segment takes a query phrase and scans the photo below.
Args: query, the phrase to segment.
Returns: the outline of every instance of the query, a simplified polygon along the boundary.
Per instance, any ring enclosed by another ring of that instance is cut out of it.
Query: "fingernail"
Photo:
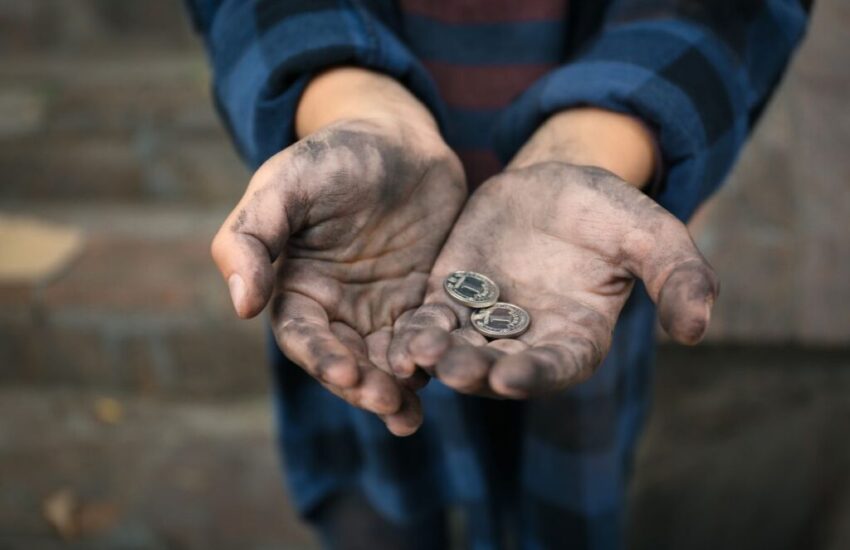
[[[239,274],[233,273],[228,280],[228,284],[233,304],[237,314],[241,314],[244,304],[246,292],[246,287],[243,279]]]

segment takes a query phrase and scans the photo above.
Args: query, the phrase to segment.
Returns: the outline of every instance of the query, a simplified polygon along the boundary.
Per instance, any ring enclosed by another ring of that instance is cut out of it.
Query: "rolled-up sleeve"
[[[186,0],[196,28],[203,35],[213,70],[213,91],[217,107],[243,157],[253,169],[295,140],[294,115],[299,99],[310,77],[323,69],[337,65],[348,64],[372,69],[395,77],[431,109],[435,116],[440,117],[439,97],[429,75],[399,38],[393,24],[395,15],[391,3],[374,0],[367,2],[332,0]]]
[[[589,105],[635,115],[649,125],[655,133],[663,161],[663,178],[655,191],[656,199],[679,218],[688,220],[700,203],[722,183],[804,32],[808,11],[796,0],[713,0],[685,2],[657,0],[615,2],[600,33],[571,61],[543,77],[506,110],[495,128],[495,145],[501,157],[507,161],[550,114],[576,106]]]

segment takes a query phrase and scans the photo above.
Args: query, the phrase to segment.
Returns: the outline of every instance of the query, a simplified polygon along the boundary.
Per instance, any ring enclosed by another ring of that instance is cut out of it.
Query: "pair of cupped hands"
[[[570,128],[541,128],[504,171],[486,181],[469,197],[461,163],[442,138],[432,116],[407,90],[390,78],[360,69],[336,69],[315,78],[302,96],[295,123],[301,140],[272,157],[253,176],[244,195],[213,240],[212,253],[229,287],[239,317],[255,317],[269,304],[274,335],[281,350],[330,391],[353,405],[377,414],[394,435],[414,433],[422,422],[422,407],[417,392],[432,376],[461,393],[520,399],[562,390],[589,378],[608,352],[617,318],[637,279],[641,279],[658,309],[662,326],[677,342],[696,343],[706,330],[717,289],[716,277],[694,244],[683,224],[633,185],[599,166],[583,137],[574,137]],[[452,301],[442,288],[445,277],[457,269],[484,273],[499,284],[502,299],[526,308],[532,319],[529,330],[518,337],[489,341],[469,325],[470,309]],[[644,180],[652,173],[651,147],[612,156],[617,171]],[[581,129],[593,144],[606,132],[607,121]],[[644,130],[616,127],[614,148],[631,133]],[[643,167],[624,165],[630,155],[642,159]]]

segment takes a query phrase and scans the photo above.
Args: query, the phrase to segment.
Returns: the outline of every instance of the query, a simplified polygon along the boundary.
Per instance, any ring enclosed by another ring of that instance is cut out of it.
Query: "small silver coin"
[[[517,336],[525,332],[530,324],[530,316],[523,308],[506,302],[499,302],[487,308],[478,310],[471,314],[471,321],[474,328],[483,335],[492,338],[504,338]]]
[[[448,276],[444,282],[444,287],[449,296],[461,304],[474,308],[485,308],[491,306],[497,302],[499,295],[499,289],[496,283],[488,277],[478,273],[469,271],[456,271]]]

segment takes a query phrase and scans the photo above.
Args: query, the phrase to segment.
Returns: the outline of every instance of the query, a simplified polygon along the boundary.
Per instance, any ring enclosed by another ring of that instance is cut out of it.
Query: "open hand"
[[[587,379],[607,354],[617,319],[637,277],[641,279],[658,307],[662,327],[677,341],[691,345],[702,339],[719,286],[714,273],[695,246],[683,224],[646,195],[605,170],[549,161],[505,172],[485,182],[469,200],[433,268],[424,305],[414,313],[401,317],[387,356],[393,369],[400,377],[412,376],[419,366],[460,392],[511,398],[524,398],[562,389]],[[501,288],[500,299],[524,307],[532,317],[529,331],[515,338],[488,341],[469,325],[469,309],[451,300],[442,287],[445,276],[456,270],[477,271],[494,279]]]
[[[271,158],[254,175],[243,198],[213,240],[212,253],[229,286],[239,316],[256,316],[270,300],[274,334],[282,351],[334,393],[353,404],[380,415],[395,434],[412,433],[421,422],[420,404],[413,390],[391,376],[385,357],[393,325],[402,313],[421,305],[430,269],[467,195],[461,165],[434,129],[379,118],[367,120],[341,120],[324,127]]]

